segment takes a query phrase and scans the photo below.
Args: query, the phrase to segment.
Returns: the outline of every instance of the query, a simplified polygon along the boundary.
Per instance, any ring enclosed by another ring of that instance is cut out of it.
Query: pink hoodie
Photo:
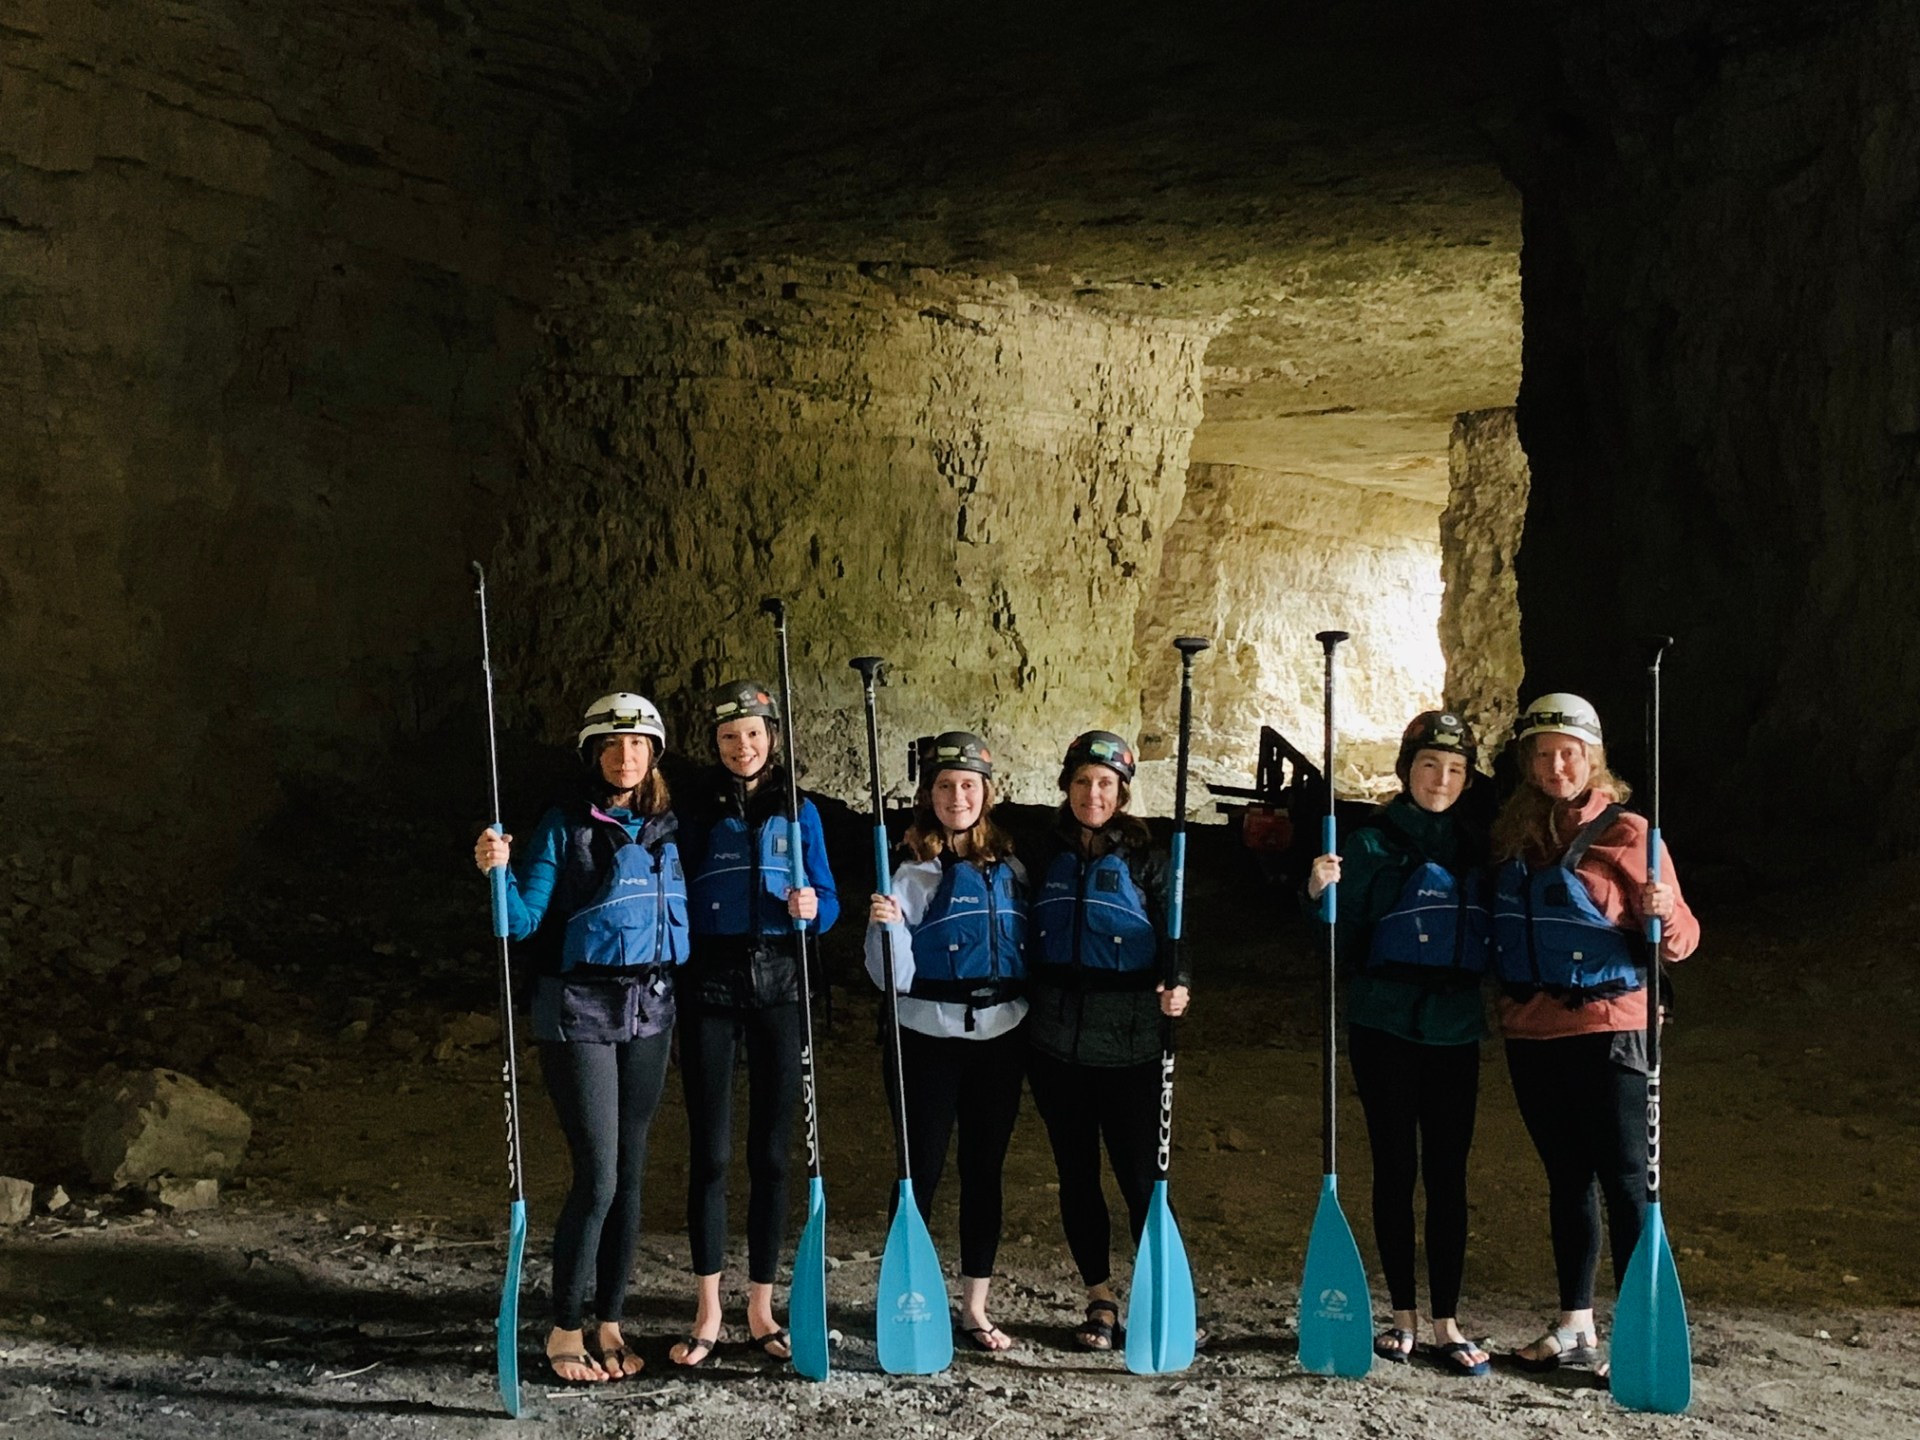
[[[1625,812],[1591,845],[1575,870],[1597,907],[1615,924],[1641,928],[1640,893],[1647,880],[1646,854],[1648,821],[1637,813]],[[1647,991],[1643,989],[1572,1008],[1551,995],[1539,994],[1521,1002],[1500,996],[1497,1014],[1507,1039],[1548,1039],[1572,1035],[1645,1029]],[[1662,841],[1662,880],[1676,891],[1675,913],[1663,926],[1661,956],[1668,961],[1681,961],[1696,949],[1700,936],[1699,923],[1679,890],[1679,879]],[[1606,793],[1594,791],[1579,802],[1555,806],[1554,834],[1564,838],[1549,855],[1527,854],[1529,867],[1541,869],[1557,860],[1581,828],[1614,802]]]

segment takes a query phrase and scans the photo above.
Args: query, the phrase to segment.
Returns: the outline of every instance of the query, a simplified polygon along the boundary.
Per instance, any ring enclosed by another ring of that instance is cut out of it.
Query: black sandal
[[[1120,1313],[1117,1303],[1106,1299],[1095,1299],[1088,1303],[1084,1322],[1073,1333],[1083,1349],[1099,1352],[1111,1351],[1115,1345]],[[1104,1319],[1098,1318],[1102,1313],[1110,1318]]]
[[[792,1358],[791,1335],[787,1328],[777,1328],[758,1336],[749,1336],[749,1346],[768,1358],[780,1362],[786,1362]],[[777,1353],[773,1347],[781,1347]]]
[[[681,1368],[698,1368],[708,1360],[720,1343],[720,1336],[704,1337],[689,1333],[674,1347],[682,1352],[678,1357],[668,1354],[672,1363]]]

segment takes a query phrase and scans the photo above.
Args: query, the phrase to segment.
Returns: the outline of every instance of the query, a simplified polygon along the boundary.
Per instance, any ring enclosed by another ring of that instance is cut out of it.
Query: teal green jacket
[[[1444,1045],[1477,1043],[1487,1035],[1482,988],[1448,992],[1408,981],[1368,975],[1363,968],[1376,922],[1393,908],[1418,860],[1375,825],[1364,826],[1347,835],[1342,851],[1342,877],[1338,886],[1337,953],[1346,978],[1347,1021],[1418,1043]],[[1426,858],[1451,868],[1483,859],[1455,821],[1454,812],[1431,813],[1422,809],[1403,792],[1384,807],[1401,831],[1418,843]],[[1317,916],[1318,902],[1309,902]]]

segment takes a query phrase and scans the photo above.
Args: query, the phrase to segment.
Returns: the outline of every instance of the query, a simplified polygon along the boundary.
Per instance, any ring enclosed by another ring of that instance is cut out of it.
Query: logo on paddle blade
[[[1356,1318],[1347,1293],[1336,1287],[1330,1287],[1321,1291],[1318,1297],[1318,1308],[1315,1313],[1317,1318],[1328,1321],[1351,1322]]]
[[[917,1291],[908,1291],[900,1294],[895,1301],[895,1312],[891,1323],[902,1324],[917,1324],[925,1322],[933,1317],[925,1295]]]

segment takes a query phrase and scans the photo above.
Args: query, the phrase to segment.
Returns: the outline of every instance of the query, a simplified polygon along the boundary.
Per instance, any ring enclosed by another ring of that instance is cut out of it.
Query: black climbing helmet
[[[1450,711],[1429,710],[1419,713],[1407,726],[1402,735],[1395,770],[1402,784],[1408,783],[1412,763],[1419,750],[1428,749],[1458,754],[1464,758],[1470,777],[1477,764],[1477,745],[1471,729],[1461,717]]]
[[[1104,765],[1116,772],[1122,781],[1130,783],[1136,774],[1136,757],[1130,744],[1121,735],[1103,730],[1093,730],[1077,736],[1068,746],[1058,784],[1061,791],[1066,791],[1076,770],[1087,763]]]
[[[710,727],[715,728],[732,721],[756,716],[764,718],[772,727],[779,724],[778,705],[769,687],[756,679],[731,680],[712,691],[707,704],[707,714]]]
[[[923,737],[919,742],[918,766],[922,783],[930,784],[939,771],[952,769],[976,773],[989,779],[993,776],[992,754],[981,737],[970,732],[948,731],[932,737]]]

